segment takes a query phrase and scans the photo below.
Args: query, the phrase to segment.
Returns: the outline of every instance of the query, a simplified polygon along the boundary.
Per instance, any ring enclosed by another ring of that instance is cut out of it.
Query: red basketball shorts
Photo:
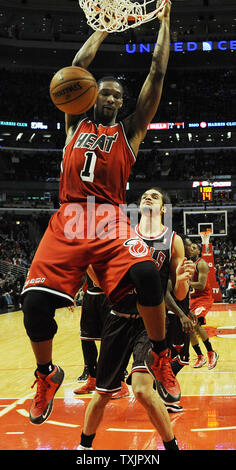
[[[199,319],[199,317],[203,317],[204,319],[204,324],[205,322],[205,318],[207,314],[211,309],[213,305],[214,301],[212,299],[196,298],[190,299],[190,309]]]
[[[62,205],[58,211],[53,215],[35,254],[22,293],[23,294],[31,290],[39,290],[55,294],[68,299],[69,303],[73,302],[75,296],[80,286],[81,280],[89,265],[92,265],[101,287],[104,292],[112,301],[117,302],[130,290],[131,286],[124,287],[122,292],[116,289],[119,283],[132,265],[148,260],[154,262],[152,258],[148,247],[143,240],[139,238],[130,225],[129,220],[120,207],[107,204],[68,203]],[[111,295],[116,288],[115,294]]]

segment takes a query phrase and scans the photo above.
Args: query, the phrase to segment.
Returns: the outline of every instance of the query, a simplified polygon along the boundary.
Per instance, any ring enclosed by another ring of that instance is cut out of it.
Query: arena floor
[[[79,334],[80,306],[72,312],[65,308],[57,311],[56,317],[59,328],[54,343],[54,362],[59,364],[65,371],[65,379],[55,398],[53,411],[49,419],[43,425],[37,426],[31,424],[27,416],[31,400],[35,393],[35,388],[31,389],[34,379],[33,372],[35,368],[34,357],[23,327],[21,311],[13,312],[0,315],[1,346],[0,365],[0,450],[75,450],[79,444],[85,408],[92,395],[75,396],[72,391],[78,387],[77,377],[82,373],[83,365]],[[220,356],[216,367],[209,371],[207,365],[199,369],[193,369],[194,356],[192,347],[190,364],[179,373],[178,378],[182,391],[181,404],[184,408],[184,412],[171,414],[174,431],[181,450],[236,450],[236,374],[235,367],[236,345],[236,304],[214,304],[214,310],[207,315],[207,327],[213,346]],[[141,405],[135,399],[130,388],[130,397],[110,401],[107,407],[104,419],[97,433],[94,443],[95,450],[139,450],[150,451],[163,448],[160,437],[154,429]]]

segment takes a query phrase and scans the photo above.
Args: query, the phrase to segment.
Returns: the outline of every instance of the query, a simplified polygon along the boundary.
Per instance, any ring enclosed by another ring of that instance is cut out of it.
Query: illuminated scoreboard
[[[201,181],[193,181],[192,185],[193,191],[192,195],[195,200],[196,198],[198,202],[206,202],[206,203],[214,201],[215,203],[219,200],[230,200],[232,192],[232,180],[227,180],[221,181],[217,180],[211,181],[207,180]]]
[[[207,186],[199,186],[199,199],[204,202],[209,202],[213,201],[213,186],[209,186],[211,185]]]

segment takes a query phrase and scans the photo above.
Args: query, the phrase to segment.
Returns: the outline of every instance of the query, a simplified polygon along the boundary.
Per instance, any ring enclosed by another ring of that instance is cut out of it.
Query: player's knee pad
[[[24,295],[23,300],[22,308],[24,315],[24,325],[27,333],[32,342],[37,342],[46,341],[52,339],[57,331],[57,324],[54,318],[55,312],[55,303],[52,295],[45,293],[37,291],[29,291]]]
[[[160,305],[163,299],[163,291],[161,283],[160,275],[155,265],[152,261],[144,261],[134,265],[130,268],[129,273],[130,278],[136,289],[139,304],[145,306],[153,306]]]

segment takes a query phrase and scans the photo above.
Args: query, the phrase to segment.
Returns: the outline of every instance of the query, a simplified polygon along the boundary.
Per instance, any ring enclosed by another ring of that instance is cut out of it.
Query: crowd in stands
[[[217,174],[219,178],[223,175],[232,175],[236,156],[236,149],[231,149],[225,150],[220,149],[213,152],[205,150],[186,151],[178,152],[174,150],[167,152],[155,147],[151,150],[140,151],[130,177],[130,181],[187,181],[198,178],[202,180],[211,179]],[[0,151],[0,181],[13,181],[50,182],[59,182],[60,168],[62,157],[62,151],[34,152],[28,152],[12,150],[8,150]]]
[[[158,109],[158,122],[170,122],[229,121],[233,120],[235,92],[234,79],[234,70],[224,69],[219,68],[216,75],[215,70],[200,70],[173,69],[169,68],[165,80],[165,84],[160,105]],[[49,85],[54,73],[53,71],[17,70],[17,82],[23,83],[24,87],[16,87],[16,72],[12,70],[0,69],[0,96],[2,113],[1,119],[12,121],[50,121],[51,125],[63,120],[63,113],[54,106],[49,96]],[[124,88],[124,104],[120,116],[121,118],[133,110],[139,93],[148,72],[138,71],[131,71],[116,75],[121,81]],[[109,70],[103,72],[101,76],[95,76],[96,80],[105,75],[110,74]]]
[[[37,244],[30,240],[30,229],[29,224],[26,219],[22,218],[11,212],[0,214],[0,224],[1,228],[0,235],[0,310],[12,307],[18,308],[20,305],[20,293]]]
[[[0,274],[0,313],[9,309],[13,309],[17,310],[21,308],[21,301],[20,297],[25,277],[23,276],[14,276],[10,271],[6,274]]]
[[[214,175],[232,175],[233,172],[236,153],[235,149],[224,150],[220,149],[213,152],[209,152],[206,150],[196,150],[192,152],[187,151],[179,152],[174,151],[165,152],[157,148],[150,151],[146,151],[140,152],[137,160],[133,168],[131,179],[133,181],[143,180],[152,181],[156,179],[160,180],[179,181],[179,180],[188,181],[197,177],[203,180],[214,177]]]
[[[18,216],[12,212],[0,214],[0,223],[1,227],[0,238],[0,313],[5,312],[12,308],[17,309],[21,309],[20,295],[28,270],[41,237],[47,226],[50,217],[49,213],[42,211],[37,215],[33,214],[30,216]],[[217,280],[220,286],[224,301],[234,301],[233,295],[236,294],[236,231],[230,230],[230,237],[220,237],[212,239],[216,273]],[[183,233],[183,228],[180,222],[178,224],[179,216],[174,216],[173,225],[175,230],[179,233]],[[229,218],[230,229],[236,219],[236,213],[231,212]]]
[[[216,273],[216,277],[221,290],[222,295],[224,302],[234,302],[234,294],[236,297],[236,239],[233,241],[229,239],[220,239],[214,242],[214,256]]]
[[[28,152],[11,150],[1,151],[1,159],[0,163],[1,173],[0,179],[8,181],[21,181],[42,182],[53,179],[59,178],[60,172],[60,165],[62,157],[62,152],[39,152],[41,151],[33,152]],[[32,166],[32,160],[34,163]]]
[[[15,8],[10,15],[7,9],[3,10],[5,14],[4,20],[0,25],[0,37],[18,40],[32,40],[64,42],[72,42],[85,41],[91,32],[84,15],[82,11],[76,7],[76,3],[71,0],[64,10],[62,2],[61,11],[56,8],[51,1],[45,10],[40,10],[36,13],[34,7],[34,0],[17,0],[21,6],[27,3],[27,8],[21,9]],[[211,8],[205,15],[205,7],[211,6],[209,0],[203,2],[204,9],[201,8],[200,2],[198,2],[198,9],[192,11],[187,8],[183,15],[182,10],[177,8],[172,18],[171,41],[192,41],[211,40],[219,40],[227,37],[231,38],[234,32],[233,25],[228,20],[227,24],[222,23],[221,12],[217,8],[213,15]],[[122,32],[110,34],[106,40],[107,43],[115,44],[129,41],[140,42],[154,41],[156,34],[156,27],[155,23],[144,24],[141,27],[131,28]]]
[[[209,121],[232,121],[235,114],[235,91],[233,70],[219,68],[216,75],[215,70],[168,70],[158,115],[153,119],[157,122],[196,122],[204,120]],[[19,293],[41,235],[47,226],[49,214],[44,214],[21,217],[9,211],[0,215],[0,309],[10,305],[20,306]],[[160,181],[161,186],[164,181],[191,181],[195,178],[207,179],[217,175],[231,175],[234,168],[235,150],[230,149],[211,152],[203,150],[176,152],[163,152],[156,143],[147,150],[140,152],[136,163],[133,168],[130,181],[135,182],[144,181],[153,184]],[[63,114],[52,104],[49,94],[49,84],[54,72],[26,70],[17,70],[17,81],[25,86],[16,87],[16,71],[0,69],[0,87],[1,113],[0,120],[9,121],[41,121],[50,122],[52,127],[64,119]],[[52,141],[47,138],[38,145],[36,134],[32,142],[32,153],[19,149],[27,143],[20,140],[13,142],[17,150],[10,149],[0,150],[0,181],[43,183],[53,181],[58,184],[65,135],[63,131],[54,134]],[[214,239],[214,250],[217,276],[224,294],[233,280],[232,276],[236,276],[236,211],[229,213],[230,239]],[[120,119],[132,111],[146,74],[137,71],[121,74],[121,80],[125,90],[124,105]],[[31,200],[25,198],[18,203],[24,207],[54,208],[57,204],[52,200]],[[18,204],[8,199],[0,204],[7,207]],[[175,229],[183,233],[183,227],[176,225]],[[33,151],[40,147],[43,151]],[[0,145],[4,146],[5,139]],[[56,153],[53,149],[59,149]]]

